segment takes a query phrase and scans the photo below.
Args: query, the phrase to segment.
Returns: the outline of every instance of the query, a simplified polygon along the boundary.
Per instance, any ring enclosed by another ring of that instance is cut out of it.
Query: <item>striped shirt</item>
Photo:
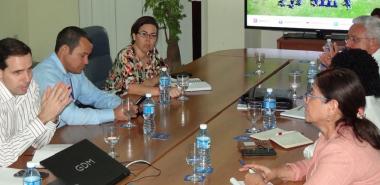
[[[35,148],[39,148],[48,143],[51,139],[56,129],[56,124],[52,122],[49,122],[45,125],[41,122],[37,116],[39,114],[40,104],[39,90],[37,85],[33,80],[31,83],[26,94],[18,96],[13,96],[10,92],[0,80],[0,166],[5,167],[10,165],[17,160],[22,153],[31,146]]]

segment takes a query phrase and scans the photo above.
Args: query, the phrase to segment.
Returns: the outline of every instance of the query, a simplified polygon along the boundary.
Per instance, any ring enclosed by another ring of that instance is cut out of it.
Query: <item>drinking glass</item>
[[[293,101],[296,101],[298,97],[297,96],[296,92],[298,87],[300,86],[301,82],[301,73],[299,71],[295,71],[290,73],[289,74],[289,85],[292,92],[292,97]]]
[[[264,73],[264,70],[261,69],[261,67],[265,60],[265,53],[257,52],[254,53],[254,58],[257,65],[257,70],[254,72],[258,75],[260,75]]]
[[[181,95],[178,99],[178,100],[183,101],[189,100],[187,99],[189,98],[184,95],[185,94],[185,90],[188,88],[189,84],[189,75],[185,74],[181,74],[177,75],[177,86],[180,87],[181,93]]]
[[[132,123],[131,119],[133,114],[134,114],[133,105],[133,104],[130,100],[128,96],[127,98],[122,100],[122,110],[124,115],[128,117],[128,122],[126,123],[124,123],[120,126],[123,128],[132,128],[136,126],[136,125]]]
[[[117,154],[115,150],[115,147],[119,140],[119,136],[116,127],[113,125],[107,125],[103,127],[103,131],[104,139],[105,143],[109,145],[111,151],[108,153],[112,158],[116,158],[117,156]]]
[[[252,133],[257,133],[261,131],[258,127],[257,129],[257,123],[262,117],[262,103],[261,101],[249,100],[248,101],[247,106],[249,114],[249,116],[251,120],[251,128],[247,129],[247,132]]]
[[[201,182],[203,177],[201,175],[197,174],[196,170],[197,164],[198,164],[200,160],[199,155],[197,150],[196,145],[197,144],[193,143],[189,145],[187,150],[186,161],[187,164],[192,167],[192,174],[188,177],[190,181],[195,182]]]

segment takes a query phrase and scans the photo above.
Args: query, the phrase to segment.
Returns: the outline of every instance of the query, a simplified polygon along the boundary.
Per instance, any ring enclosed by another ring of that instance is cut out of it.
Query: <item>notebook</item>
[[[212,90],[212,89],[211,85],[204,81],[199,81],[197,82],[190,82],[188,88],[187,87],[186,92],[201,91],[208,91]]]
[[[123,165],[111,157],[105,152],[86,139],[83,140],[40,162],[43,166],[49,170],[59,179],[59,183],[54,184],[61,184],[72,185],[77,184],[84,185],[88,184],[95,185],[110,185],[118,182],[129,175],[130,171]]]
[[[300,106],[299,106],[295,108],[288,110],[285,111],[280,113],[281,117],[282,116],[290,117],[300,119],[305,119],[305,109],[303,105],[302,105]]]
[[[190,78],[189,81],[189,85],[187,89],[185,90],[186,92],[203,91],[211,91],[212,89],[211,85],[208,83],[198,78]],[[171,80],[172,86],[176,86],[176,84],[177,80],[172,78]]]
[[[284,148],[290,148],[304,145],[313,143],[314,142],[299,132],[297,131],[287,131],[279,128],[275,128],[273,129],[254,134],[251,135],[251,137],[260,140],[271,140],[277,144]]]

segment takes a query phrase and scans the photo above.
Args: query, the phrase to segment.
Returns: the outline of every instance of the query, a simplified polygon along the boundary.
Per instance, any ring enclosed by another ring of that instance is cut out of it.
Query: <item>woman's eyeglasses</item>
[[[361,41],[359,40],[367,39],[371,39],[373,38],[365,37],[360,37],[350,36],[348,35],[345,39],[345,43],[352,42],[353,43],[357,43]]]
[[[315,99],[319,99],[325,103],[331,99],[326,98],[322,96],[317,96],[313,95],[309,92],[307,93],[305,93],[304,97],[306,102],[310,101],[309,100],[314,98]]]
[[[152,39],[156,39],[157,37],[157,33],[152,33],[150,34],[144,31],[139,32],[137,34],[141,36],[141,37],[146,39],[147,38]]]

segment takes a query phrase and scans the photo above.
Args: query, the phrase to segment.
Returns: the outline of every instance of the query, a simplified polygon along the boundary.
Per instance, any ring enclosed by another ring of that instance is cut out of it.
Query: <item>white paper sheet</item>
[[[37,164],[41,163],[39,162],[63,150],[71,146],[73,144],[48,144],[40,149],[36,150],[32,160],[34,162]],[[40,165],[36,167],[43,167]]]
[[[23,178],[19,177],[14,177],[13,174],[14,174],[20,170],[21,169],[7,168],[1,168],[0,166],[0,184],[13,185],[19,185],[23,184]]]

